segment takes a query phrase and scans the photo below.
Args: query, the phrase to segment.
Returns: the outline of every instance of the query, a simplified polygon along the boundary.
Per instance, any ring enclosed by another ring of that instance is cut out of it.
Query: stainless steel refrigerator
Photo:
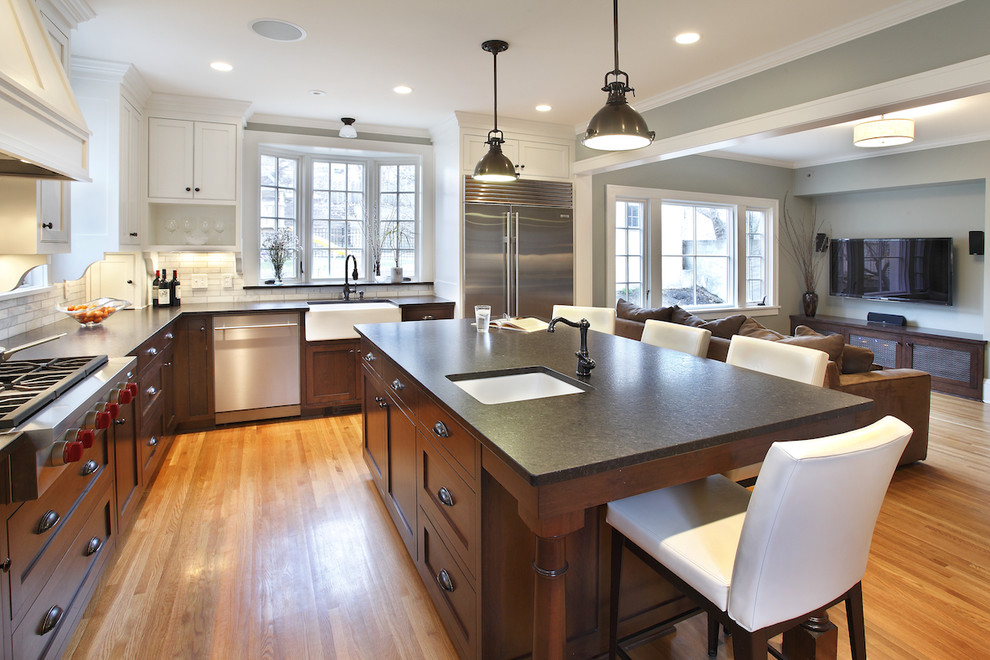
[[[573,224],[572,209],[560,207],[479,203],[467,203],[464,211],[465,229],[465,314],[471,316],[475,304],[491,304],[493,318],[501,317],[505,312],[512,316],[532,316],[549,320],[554,304],[573,304]],[[502,185],[515,186],[518,182]]]

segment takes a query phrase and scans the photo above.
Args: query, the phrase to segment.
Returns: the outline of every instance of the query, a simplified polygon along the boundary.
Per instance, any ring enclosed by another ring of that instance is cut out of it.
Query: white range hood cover
[[[88,181],[88,141],[90,133],[72,92],[68,78],[51,45],[39,11],[32,0],[0,0],[0,174]]]

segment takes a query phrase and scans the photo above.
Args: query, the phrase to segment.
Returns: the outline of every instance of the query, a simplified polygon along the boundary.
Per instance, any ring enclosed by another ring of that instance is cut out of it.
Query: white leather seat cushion
[[[720,475],[710,477],[681,485],[657,490],[609,503],[607,507],[607,522],[613,527],[680,577],[723,611],[727,610],[728,594],[738,542],[750,497],[748,490]]]

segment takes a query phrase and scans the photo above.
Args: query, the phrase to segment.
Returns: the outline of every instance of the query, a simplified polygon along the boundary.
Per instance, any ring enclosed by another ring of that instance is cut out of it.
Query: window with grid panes
[[[312,279],[343,278],[347,254],[354,255],[359,264],[365,264],[365,204],[366,194],[365,165],[360,163],[313,160],[312,165],[312,192],[310,209],[311,225],[311,239]]]
[[[621,298],[640,306],[644,306],[643,265],[644,227],[645,203],[641,201],[629,201],[619,200],[616,205],[616,220],[615,237],[616,253],[615,257],[616,299]]]
[[[299,158],[261,154],[260,159],[260,232],[262,240],[267,235],[279,229],[290,229],[298,237],[300,236],[297,211]],[[299,259],[294,255],[285,264],[283,270],[283,279],[296,279],[299,275]],[[261,281],[274,279],[274,270],[270,261],[264,255],[260,255],[260,277]]]
[[[746,260],[745,301],[747,305],[757,305],[764,304],[768,295],[767,286],[768,279],[767,248],[767,226],[769,214],[766,209],[746,209]]]
[[[383,164],[378,166],[379,180],[378,190],[379,230],[384,237],[380,268],[384,270],[395,266],[403,268],[403,276],[416,279],[416,260],[415,256],[417,216],[417,166],[410,164]]]

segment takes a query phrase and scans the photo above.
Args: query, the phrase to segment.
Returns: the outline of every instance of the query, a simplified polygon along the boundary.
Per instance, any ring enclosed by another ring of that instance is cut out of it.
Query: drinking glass
[[[475,308],[476,323],[477,331],[481,333],[485,333],[489,332],[489,326],[491,314],[491,305],[476,305]]]

